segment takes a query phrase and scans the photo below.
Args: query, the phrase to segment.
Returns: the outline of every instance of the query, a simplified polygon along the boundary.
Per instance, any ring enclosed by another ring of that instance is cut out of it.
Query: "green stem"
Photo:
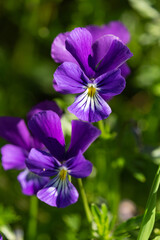
[[[78,179],[78,182],[81,194],[84,207],[87,219],[90,224],[92,221],[92,215],[89,207],[88,202],[85,191],[83,186],[82,179]]]
[[[98,120],[98,124],[100,131],[101,129],[101,133],[102,137],[105,136],[105,130],[103,120],[99,121]]]
[[[37,226],[37,222],[38,206],[38,198],[35,196],[31,196],[30,203],[30,217],[28,227],[28,237],[27,239],[31,240],[35,240],[36,238]]]

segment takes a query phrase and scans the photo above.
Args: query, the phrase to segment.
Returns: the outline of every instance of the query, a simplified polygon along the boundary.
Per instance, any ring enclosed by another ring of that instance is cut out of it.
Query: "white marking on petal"
[[[95,109],[95,97],[93,98],[91,98],[91,108],[94,113]]]
[[[88,111],[89,107],[90,109],[90,103],[91,99],[92,98],[88,97],[86,103],[85,107],[84,105],[84,110],[85,112]]]
[[[100,102],[100,98],[98,92],[95,96],[94,100],[96,108],[99,110],[102,110],[102,106]]]
[[[87,93],[87,89],[83,94],[79,95],[77,99],[76,100],[77,105],[80,109],[86,102],[88,97]]]

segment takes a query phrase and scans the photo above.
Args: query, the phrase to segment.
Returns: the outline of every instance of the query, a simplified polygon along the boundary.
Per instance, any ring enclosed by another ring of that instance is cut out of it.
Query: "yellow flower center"
[[[89,97],[93,97],[94,96],[96,92],[96,88],[94,86],[90,86],[89,88],[88,86],[88,95]]]
[[[67,169],[62,168],[59,173],[60,178],[63,180],[65,180],[67,175]]]

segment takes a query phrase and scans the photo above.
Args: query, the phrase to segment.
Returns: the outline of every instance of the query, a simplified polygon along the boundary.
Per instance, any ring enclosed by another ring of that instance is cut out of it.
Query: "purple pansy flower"
[[[113,21],[109,23],[110,24],[100,26],[92,25],[86,26],[86,28],[90,33],[92,36],[92,42],[93,44],[100,38],[106,35],[113,35],[117,37],[125,44],[127,44],[130,40],[130,34],[126,27],[120,22],[118,21]],[[66,47],[65,42],[70,33],[71,32],[65,32],[67,33],[62,33],[57,36],[54,40],[52,44],[51,51],[51,55],[55,62],[59,63],[68,62],[72,62],[77,63],[76,59],[71,54]],[[122,76],[126,77],[130,72],[130,70],[126,63],[125,63],[119,68],[121,68]]]
[[[52,45],[52,56],[56,61],[63,62],[58,68],[55,73],[53,82],[55,90],[64,93],[68,93],[79,94],[76,98],[75,102],[67,109],[81,120],[92,122],[95,122],[108,117],[111,113],[111,109],[105,101],[112,98],[112,97],[121,93],[125,87],[125,80],[122,76],[122,72],[125,72],[126,67],[123,64],[133,55],[128,48],[119,38],[114,35],[108,34],[100,36],[98,39],[93,35],[94,27],[89,26],[88,29],[84,28],[76,28],[72,31],[58,36],[54,41]],[[61,60],[60,55],[64,55]]]
[[[5,145],[1,148],[2,160],[2,165],[5,170],[14,169],[20,170],[25,169],[18,175],[18,179],[20,183],[22,188],[22,192],[27,195],[31,195],[36,194],[38,190],[42,188],[49,180],[48,176],[43,178],[35,175],[29,171],[26,167],[25,160],[28,156],[29,151],[33,147],[40,149],[44,148],[44,146],[35,136],[31,136],[23,119],[15,117],[0,117],[0,136],[6,140],[11,143]],[[28,119],[30,119],[35,112],[40,111],[46,109],[50,109],[57,112],[61,117],[62,112],[59,108],[55,102],[49,101],[44,101],[35,106],[31,110],[28,114]]]
[[[92,165],[89,161],[84,158],[83,154],[89,146],[100,134],[100,130],[88,123],[76,120],[72,120],[72,129],[71,142],[69,147],[67,151],[65,151],[65,143],[64,136],[62,131],[61,124],[59,116],[55,113],[51,111],[46,111],[35,114],[29,122],[29,127],[32,132],[45,146],[49,151],[49,152],[33,149],[31,150],[27,160],[26,159],[26,164],[30,171],[38,175],[47,177],[56,176],[51,180],[37,193],[37,197],[49,205],[58,207],[62,208],[67,206],[76,202],[79,196],[77,190],[69,180],[67,175],[70,175],[76,178],[81,178],[86,177],[91,174],[92,169]]]
[[[1,234],[0,235],[0,240],[3,240],[3,238]]]

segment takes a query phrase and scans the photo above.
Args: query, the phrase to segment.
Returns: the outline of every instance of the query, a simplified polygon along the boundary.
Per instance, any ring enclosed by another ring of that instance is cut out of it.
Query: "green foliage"
[[[133,232],[139,230],[139,227],[141,223],[143,216],[137,216],[139,217],[134,217],[118,225],[114,231],[114,234],[113,234],[115,238],[120,238],[120,239],[124,237],[130,237],[132,233]]]
[[[15,233],[14,233],[9,225],[10,224],[12,224],[20,220],[20,217],[16,215],[15,211],[10,207],[7,207],[7,208],[1,205],[0,206],[0,233],[2,233],[8,238],[6,239],[12,240],[16,240],[16,236]]]
[[[155,220],[156,211],[156,207],[157,193],[159,188],[160,182],[160,167],[159,167],[157,172],[155,176],[155,177],[151,190],[146,207],[144,215],[141,226],[140,231],[138,236],[138,240],[148,240],[153,229]]]
[[[104,204],[102,204],[100,210],[97,205],[93,204],[92,203],[91,210],[93,218],[92,226],[93,232],[93,237],[96,239],[104,240],[108,240],[111,239],[110,236],[110,221],[107,206]]]
[[[149,0],[140,0],[142,1],[134,0],[129,0],[131,4],[133,7],[134,8],[144,17],[153,19],[159,17],[160,17],[159,11],[157,10],[153,7],[152,6],[151,1]]]
[[[160,33],[159,29],[160,23],[160,0],[128,0],[121,1],[115,0],[111,1],[101,0],[71,0],[67,1],[61,0],[9,0],[0,2],[0,24],[1,28],[0,49],[0,115],[17,116],[25,118],[27,113],[34,104],[46,99],[55,99],[65,112],[62,121],[64,131],[69,144],[71,129],[70,124],[74,116],[67,111],[67,107],[73,102],[75,96],[59,94],[53,90],[52,85],[53,74],[58,65],[50,58],[50,49],[53,39],[61,32],[69,31],[75,27],[91,24],[104,24],[114,20],[120,20],[127,26],[131,34],[131,40],[128,46],[134,55],[128,63],[131,69],[131,74],[126,80],[126,89],[122,94],[112,99],[109,103],[112,109],[112,113],[108,119],[95,125],[101,129],[102,133],[101,137],[92,144],[85,154],[86,159],[90,160],[94,164],[92,175],[83,182],[89,203],[94,202],[92,207],[94,236],[91,237],[91,230],[86,221],[81,199],[75,204],[65,209],[52,208],[43,203],[39,203],[37,240],[75,240],[106,239],[136,240],[143,217],[135,217],[120,224],[119,213],[119,202],[124,199],[131,199],[137,207],[137,214],[144,214],[150,187],[155,176],[155,171],[160,162],[160,81]],[[14,230],[17,224],[23,230],[26,238],[27,228],[29,219],[30,197],[23,195],[18,184],[16,171],[4,171],[0,166],[0,194],[1,198],[0,213],[0,227],[10,224]],[[147,215],[151,217],[148,223],[152,222],[148,228],[150,233],[153,227],[155,212],[160,210],[160,199],[156,190],[156,195],[152,195],[151,204],[147,211]],[[157,218],[150,239],[159,240],[159,221]],[[7,207],[2,206],[13,206],[14,211]],[[6,144],[1,140],[0,145]]]
[[[21,218],[20,217],[16,215],[16,214],[12,208],[10,207],[5,208],[4,206],[0,205],[0,227],[4,225],[7,225],[17,221]]]

